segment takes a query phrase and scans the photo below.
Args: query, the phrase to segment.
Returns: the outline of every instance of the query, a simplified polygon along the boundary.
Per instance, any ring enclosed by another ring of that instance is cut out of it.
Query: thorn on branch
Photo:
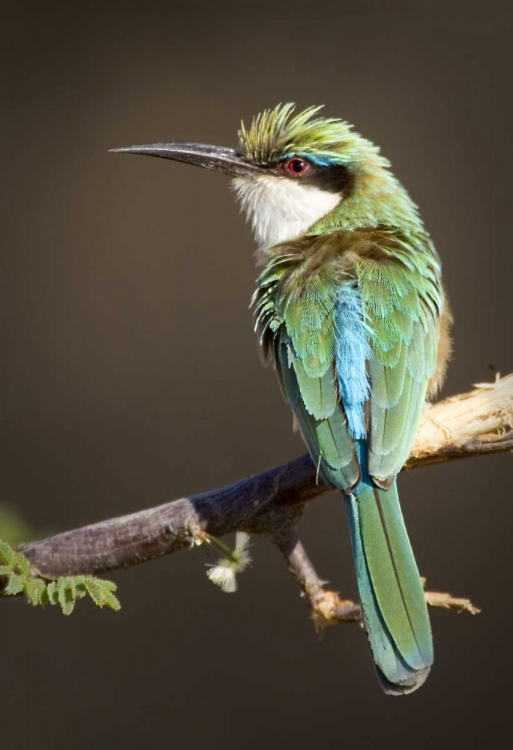
[[[473,615],[479,614],[482,610],[474,605],[470,599],[453,597],[450,593],[440,592],[432,592],[426,591],[425,596],[428,606],[435,608],[452,609],[458,612],[466,612]]]

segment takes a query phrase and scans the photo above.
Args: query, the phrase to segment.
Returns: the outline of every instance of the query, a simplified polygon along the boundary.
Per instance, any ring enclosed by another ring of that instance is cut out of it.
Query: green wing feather
[[[336,376],[335,369],[332,362],[328,365],[328,369],[322,375],[314,376],[309,375],[306,371],[302,360],[295,356],[292,356],[292,364],[295,374],[303,402],[307,412],[317,420],[322,420],[330,417],[335,412],[338,402],[338,395],[335,383]]]
[[[258,282],[258,288],[254,300],[258,325],[262,332],[263,347],[273,358],[285,399],[294,410],[302,435],[316,465],[320,477],[330,486],[349,490],[359,482],[361,472],[339,395],[335,365],[335,324],[334,313],[340,281],[337,265],[319,266],[306,280],[301,264],[289,251],[271,259]]]
[[[441,306],[441,291],[435,304],[433,300],[433,278],[437,272],[437,266],[431,260],[432,254],[418,251],[413,246],[410,253],[415,263],[403,264],[401,255],[381,261],[362,259],[357,267],[358,282],[370,326],[374,333],[370,341],[372,356],[368,365],[371,388],[368,467],[369,473],[380,486],[389,486],[407,459],[416,434],[426,396],[428,380],[435,371],[439,331],[438,311]]]
[[[305,375],[300,361],[293,352],[291,344],[284,332],[279,331],[274,342],[275,361],[280,381],[286,400],[293,408],[304,440],[318,469],[319,476],[330,486],[349,488],[356,485],[360,477],[360,470],[353,443],[348,431],[347,422],[343,409],[339,401],[333,366],[321,376],[313,378]]]

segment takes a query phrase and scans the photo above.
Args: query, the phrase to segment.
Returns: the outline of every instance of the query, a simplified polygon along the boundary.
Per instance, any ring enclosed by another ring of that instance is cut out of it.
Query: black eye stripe
[[[303,184],[314,185],[320,189],[335,193],[346,192],[349,190],[352,182],[352,175],[350,169],[344,165],[318,165],[311,161],[306,157],[289,157],[277,163],[275,168],[278,174],[284,175],[293,180],[298,180]],[[308,165],[308,169],[303,172],[294,172],[284,166],[287,164],[291,165],[293,161],[303,162]]]
[[[332,192],[347,192],[351,185],[352,181],[352,175],[348,168],[344,165],[335,165],[326,167],[320,166],[314,167],[303,180],[320,188],[320,189]]]

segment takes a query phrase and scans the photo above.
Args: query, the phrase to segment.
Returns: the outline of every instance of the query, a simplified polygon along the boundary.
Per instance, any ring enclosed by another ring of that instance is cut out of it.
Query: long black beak
[[[250,176],[264,172],[265,168],[247,162],[244,157],[233,149],[222,147],[192,143],[157,143],[155,144],[143,145],[112,149],[111,152],[118,153],[127,153],[159,157],[187,163],[233,176]]]

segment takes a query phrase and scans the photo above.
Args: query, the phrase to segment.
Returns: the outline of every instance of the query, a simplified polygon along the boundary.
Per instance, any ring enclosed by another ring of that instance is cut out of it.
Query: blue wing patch
[[[365,404],[370,396],[370,386],[367,370],[367,361],[371,355],[371,351],[368,339],[373,332],[365,322],[362,298],[355,284],[346,282],[341,288],[338,294],[335,312],[336,328],[336,364],[340,394],[348,421],[349,434],[356,440],[366,439],[367,435],[365,420]]]

